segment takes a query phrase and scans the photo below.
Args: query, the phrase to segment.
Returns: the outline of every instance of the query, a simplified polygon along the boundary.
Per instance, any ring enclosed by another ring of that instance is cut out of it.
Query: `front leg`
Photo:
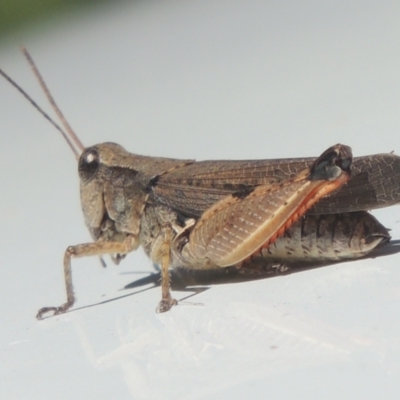
[[[73,246],[69,246],[65,251],[63,264],[64,268],[64,275],[67,298],[67,302],[58,307],[44,307],[39,310],[36,316],[37,319],[41,320],[46,313],[51,312],[55,315],[64,313],[74,305],[75,301],[75,295],[73,289],[71,263],[71,258],[83,257],[96,255],[99,256],[109,254],[126,254],[134,250],[138,247],[136,238],[132,236],[128,236],[123,242],[98,242],[81,244]]]

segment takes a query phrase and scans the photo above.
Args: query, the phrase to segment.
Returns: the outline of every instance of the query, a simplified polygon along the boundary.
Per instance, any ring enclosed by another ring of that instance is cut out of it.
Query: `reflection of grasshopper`
[[[396,204],[400,198],[399,176],[400,158],[391,154],[375,155],[352,159],[351,149],[343,145],[332,146],[316,159],[298,159],[198,162],[187,160],[147,157],[129,153],[117,144],[107,143],[85,148],[60,116],[69,133],[67,140],[79,158],[78,165],[80,180],[81,203],[86,223],[94,242],[67,247],[64,258],[64,268],[67,296],[67,302],[59,307],[44,307],[38,313],[39,320],[47,312],[58,314],[67,311],[75,302],[71,272],[71,258],[107,254],[117,263],[128,253],[142,246],[151,260],[162,267],[162,299],[157,310],[161,313],[168,310],[177,302],[170,295],[169,268],[180,266],[191,269],[215,269],[221,267],[251,268],[252,261],[257,259],[267,263],[302,261],[310,262],[357,258],[366,254],[390,238],[386,229],[364,210]],[[45,114],[1,69],[1,74],[22,92],[41,112]],[[59,112],[39,75],[41,81],[55,109]],[[24,53],[33,65],[29,55]]]

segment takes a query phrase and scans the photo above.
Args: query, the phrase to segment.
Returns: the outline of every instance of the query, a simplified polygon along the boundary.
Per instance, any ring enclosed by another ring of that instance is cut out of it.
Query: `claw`
[[[156,310],[157,313],[161,313],[169,311],[172,307],[173,306],[178,304],[178,301],[172,298],[173,297],[168,297],[170,298],[162,299],[160,302]]]
[[[68,302],[58,307],[44,307],[39,310],[36,316],[36,317],[38,320],[42,320],[44,315],[45,314],[49,312],[53,312],[52,316],[58,315],[66,312],[72,305],[72,304],[68,303]]]

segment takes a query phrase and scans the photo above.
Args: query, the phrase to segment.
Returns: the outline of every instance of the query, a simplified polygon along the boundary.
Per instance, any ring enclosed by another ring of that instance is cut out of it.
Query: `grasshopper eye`
[[[78,170],[81,181],[87,182],[91,180],[95,175],[98,169],[99,165],[99,156],[97,151],[93,149],[86,149],[82,154],[79,159]]]

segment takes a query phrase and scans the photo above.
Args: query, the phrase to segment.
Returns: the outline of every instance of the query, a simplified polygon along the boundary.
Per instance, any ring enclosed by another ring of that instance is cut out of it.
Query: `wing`
[[[391,206],[400,203],[400,157],[393,154],[378,154],[355,158],[354,160],[351,180],[338,190],[323,199],[314,206],[311,212],[316,214],[350,212],[374,209]]]
[[[272,185],[292,178],[301,171],[311,166],[316,158],[295,158],[291,159],[248,160],[240,161],[201,161],[178,169],[159,177],[152,188],[151,198],[159,203],[164,204],[187,216],[198,217],[206,210],[229,194],[236,194],[245,193],[261,185]],[[393,154],[377,154],[353,159],[352,174],[350,181],[333,193],[320,200],[309,212],[315,214],[349,212],[386,207],[400,202],[400,157]]]

